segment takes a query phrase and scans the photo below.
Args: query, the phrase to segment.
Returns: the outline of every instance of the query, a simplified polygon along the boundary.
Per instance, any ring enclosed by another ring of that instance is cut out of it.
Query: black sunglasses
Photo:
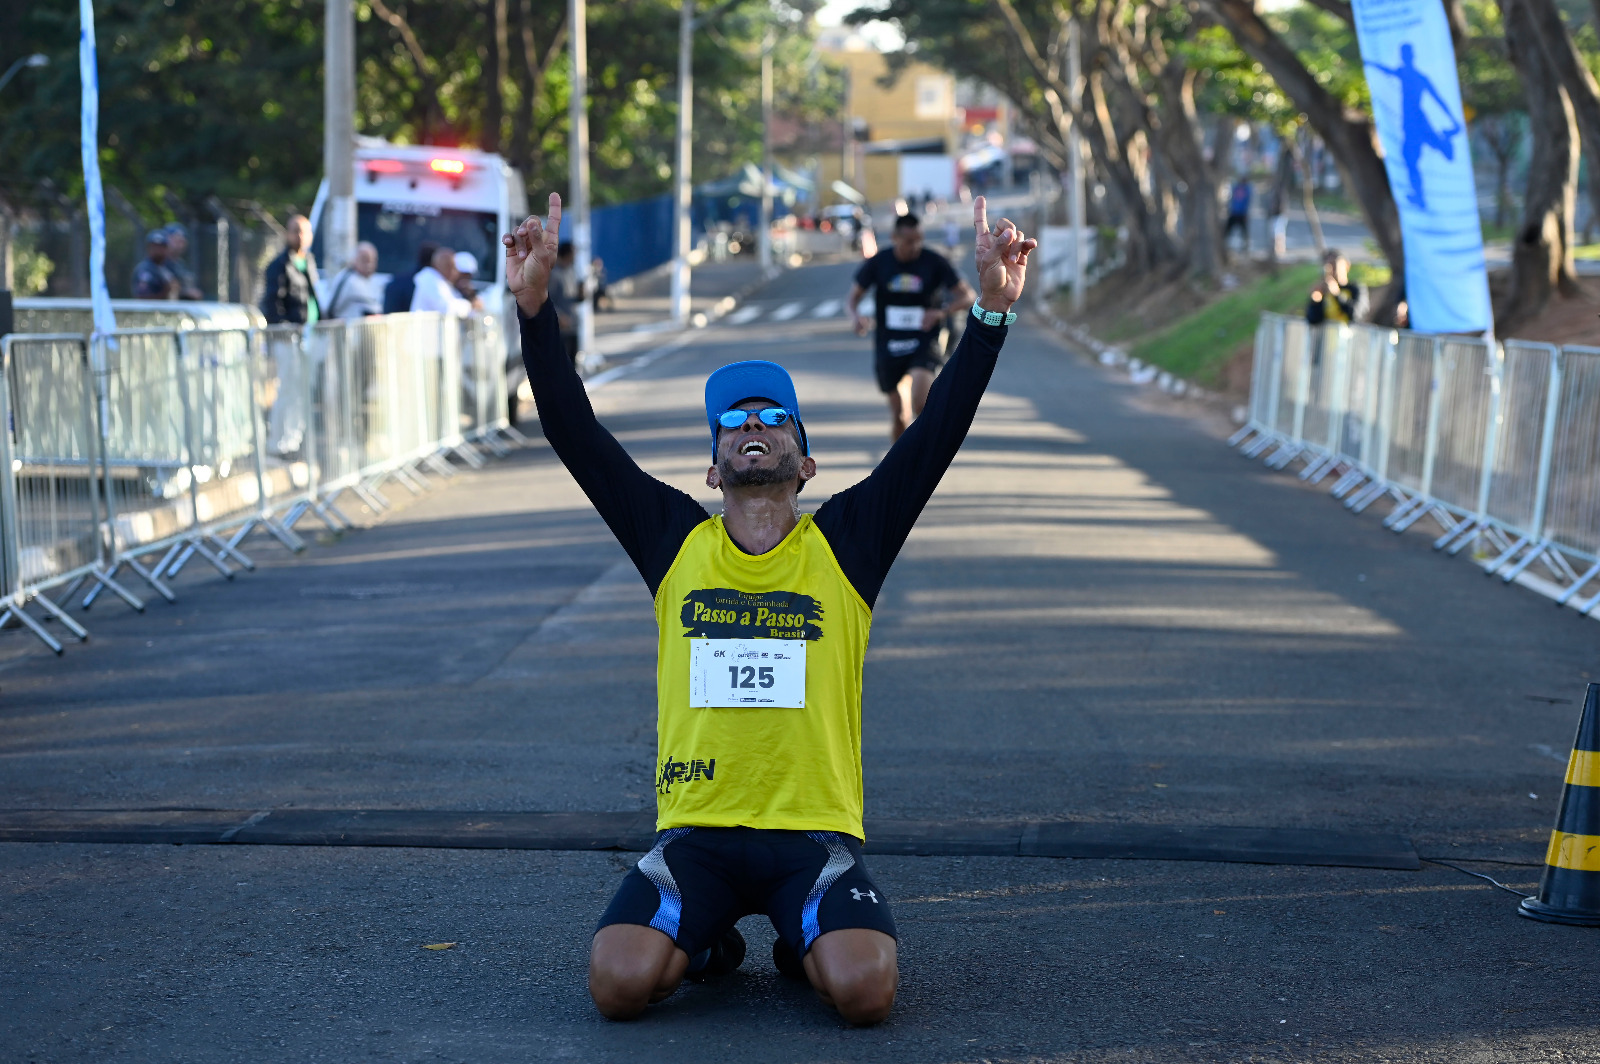
[[[734,429],[744,424],[753,412],[763,424],[774,427],[785,423],[791,416],[787,409],[780,407],[769,407],[756,411],[750,411],[739,409],[732,409],[724,412],[718,416],[718,422],[723,428]]]

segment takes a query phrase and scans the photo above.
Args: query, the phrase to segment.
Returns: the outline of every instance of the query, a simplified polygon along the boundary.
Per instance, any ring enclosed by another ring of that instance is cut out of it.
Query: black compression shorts
[[[869,876],[857,840],[832,831],[790,831],[743,828],[672,828],[659,833],[655,847],[627,874],[596,929],[618,924],[647,925],[665,933],[691,958],[712,945],[743,916],[764,913],[797,956],[803,956],[818,936],[835,930],[865,928],[897,936],[887,899]]]
[[[888,354],[880,349],[875,355],[874,369],[879,389],[886,394],[893,393],[898,387],[900,380],[916,368],[922,368],[937,373],[944,361],[940,354],[942,333],[935,332],[934,338],[925,343],[913,353],[899,356]]]

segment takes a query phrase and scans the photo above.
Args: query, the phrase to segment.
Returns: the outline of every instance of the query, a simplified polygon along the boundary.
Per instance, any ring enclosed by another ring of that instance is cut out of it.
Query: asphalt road
[[[903,932],[901,999],[885,1025],[854,1031],[771,968],[768,928],[747,919],[751,958],[736,976],[684,991],[634,1024],[608,1024],[588,1006],[582,975],[592,922],[633,857],[615,853],[268,847],[0,844],[0,1059],[26,1061],[1139,1061],[1510,1061],[1600,1059],[1600,932],[1519,920],[1513,897],[1439,864],[1414,872],[1148,861],[877,857],[872,864]],[[1429,551],[1424,535],[1393,536],[1310,489],[1228,452],[1208,411],[1136,389],[1024,324],[1015,328],[973,431],[879,597],[865,684],[865,768],[869,815],[1383,831],[1409,834],[1421,854],[1470,864],[1524,890],[1533,889],[1599,629]],[[646,592],[604,527],[542,443],[422,497],[375,527],[322,541],[297,558],[256,540],[260,570],[227,583],[192,566],[179,581],[180,601],[135,616],[112,602],[95,606],[92,642],[56,659],[15,631],[0,633],[0,809],[374,808],[603,811],[641,809],[652,799],[654,630]],[[886,415],[861,341],[818,306],[844,295],[847,266],[786,273],[726,320],[595,389],[599,414],[647,469],[708,501],[699,386],[713,367],[743,357],[773,357],[794,372],[821,474],[801,499],[813,505],[866,473],[886,449]]]

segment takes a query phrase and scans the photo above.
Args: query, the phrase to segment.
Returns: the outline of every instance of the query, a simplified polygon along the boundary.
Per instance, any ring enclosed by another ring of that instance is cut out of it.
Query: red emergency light
[[[462,175],[466,169],[466,165],[462,160],[442,158],[435,158],[430,161],[430,169],[437,173],[458,176]]]
[[[404,171],[404,165],[400,160],[386,159],[374,159],[366,161],[365,165],[368,171],[375,173],[399,173]]]

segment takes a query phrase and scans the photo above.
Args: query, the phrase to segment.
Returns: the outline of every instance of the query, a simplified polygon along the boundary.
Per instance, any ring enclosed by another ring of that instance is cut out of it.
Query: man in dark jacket
[[[317,275],[315,263],[310,251],[312,232],[309,220],[301,214],[289,217],[285,232],[285,250],[270,263],[266,272],[261,308],[269,324],[289,323],[296,324],[314,324],[321,315],[316,293]]]
[[[385,289],[382,310],[384,314],[408,312],[411,308],[415,290],[415,278],[417,273],[430,266],[433,257],[439,249],[439,245],[433,242],[425,242],[419,246],[417,263],[413,270],[407,273],[394,275]]]

